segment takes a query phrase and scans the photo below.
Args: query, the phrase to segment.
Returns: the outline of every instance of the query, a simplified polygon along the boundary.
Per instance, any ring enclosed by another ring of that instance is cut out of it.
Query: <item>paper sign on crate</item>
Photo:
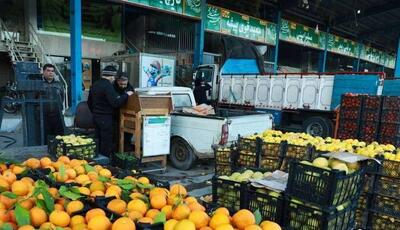
[[[347,163],[354,163],[367,160],[374,160],[379,163],[381,162],[376,159],[352,153],[346,152],[333,152],[331,153],[326,153],[321,155],[323,156],[336,159],[343,161]]]

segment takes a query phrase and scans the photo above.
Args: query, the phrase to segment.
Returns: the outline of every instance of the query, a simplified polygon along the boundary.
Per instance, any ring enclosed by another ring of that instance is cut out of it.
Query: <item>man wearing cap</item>
[[[99,140],[99,152],[104,155],[110,157],[114,150],[113,147],[114,146],[113,141],[113,113],[114,109],[121,107],[127,101],[128,97],[134,93],[131,91],[127,91],[120,95],[114,90],[113,85],[117,71],[115,67],[111,66],[106,66],[102,72],[102,78],[94,83],[89,92],[88,101],[87,101],[89,108],[93,114],[93,118],[95,126],[96,135]]]
[[[124,72],[120,72],[117,77],[113,84],[114,88],[115,91],[120,95],[122,95],[128,91],[134,91],[134,89],[130,83],[128,82],[128,78],[126,73]],[[120,119],[119,113],[119,109],[114,109],[113,122],[114,120],[114,132],[115,130],[114,137],[114,141],[115,143],[119,143],[119,117]],[[133,135],[129,133],[125,133],[124,137],[125,147],[126,150],[129,151],[131,147],[130,143]],[[118,151],[118,144],[117,144],[113,147]]]

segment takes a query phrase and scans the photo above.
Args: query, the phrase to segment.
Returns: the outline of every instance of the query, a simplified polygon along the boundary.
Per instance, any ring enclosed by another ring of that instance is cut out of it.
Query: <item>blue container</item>
[[[258,109],[257,111],[269,113],[273,115],[273,121],[275,125],[276,126],[280,126],[282,119],[282,112],[281,110],[267,109]]]

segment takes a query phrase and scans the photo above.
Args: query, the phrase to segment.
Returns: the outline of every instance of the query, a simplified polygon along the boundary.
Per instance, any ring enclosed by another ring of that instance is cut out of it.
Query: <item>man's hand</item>
[[[126,92],[128,96],[130,96],[135,93],[132,91],[128,91]]]

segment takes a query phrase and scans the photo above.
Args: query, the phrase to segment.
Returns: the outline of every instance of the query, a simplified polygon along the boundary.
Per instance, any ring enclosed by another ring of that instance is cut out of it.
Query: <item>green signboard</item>
[[[149,6],[168,11],[170,11],[182,14],[183,12],[183,1],[181,0],[149,0]]]
[[[217,32],[221,32],[221,10],[219,7],[211,6],[213,5],[208,5],[207,8],[207,16],[205,24],[205,29],[208,30]]]
[[[363,47],[360,58],[367,61],[377,64],[382,64],[384,61],[383,54],[384,54],[383,52],[371,47],[367,46],[363,46]]]
[[[347,56],[356,57],[358,57],[358,44],[353,41],[335,35],[329,34],[328,35],[328,45],[327,50],[336,53]]]
[[[117,42],[121,42],[121,21],[122,9],[121,5],[108,3],[101,3],[89,1],[82,1],[82,32],[84,36],[103,39],[107,41]],[[38,13],[38,26],[45,31],[60,33],[69,33],[70,29],[69,22],[70,22],[69,11],[69,4],[59,0],[42,0],[37,3],[41,10]]]
[[[298,44],[315,48],[319,49],[323,49],[324,48],[320,46],[320,33],[309,27],[303,25],[288,21],[283,19],[281,25],[280,35],[280,39],[285,41],[292,42]]]
[[[201,16],[201,0],[185,0],[184,3],[184,14],[187,15],[200,18]]]
[[[225,9],[221,9],[221,31],[222,33],[240,37],[249,39],[261,42],[265,42],[265,36],[266,22],[249,16],[234,12]]]
[[[395,68],[396,58],[396,57],[391,55],[387,55],[387,62],[385,64],[386,67],[394,69]]]
[[[272,45],[276,45],[276,24],[270,22],[266,22],[266,29],[265,42]]]

